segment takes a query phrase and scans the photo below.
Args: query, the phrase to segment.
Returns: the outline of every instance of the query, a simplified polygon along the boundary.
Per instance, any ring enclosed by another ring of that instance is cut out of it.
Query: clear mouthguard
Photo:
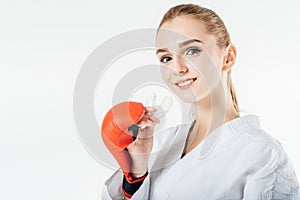
[[[145,106],[150,106],[155,108],[156,110],[156,112],[154,114],[159,120],[163,119],[168,111],[169,111],[172,105],[173,101],[171,97],[169,96],[164,97],[164,98],[161,103],[162,104],[157,104],[157,96],[154,92],[150,97],[148,97],[145,103]],[[142,129],[146,127],[145,125],[143,126],[141,126]]]

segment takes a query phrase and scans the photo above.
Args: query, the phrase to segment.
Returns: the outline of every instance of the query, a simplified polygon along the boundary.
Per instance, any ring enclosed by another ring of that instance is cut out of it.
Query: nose
[[[173,62],[171,67],[173,71],[173,73],[177,75],[178,74],[183,74],[187,73],[189,69],[186,62],[181,56],[177,55],[173,57]]]

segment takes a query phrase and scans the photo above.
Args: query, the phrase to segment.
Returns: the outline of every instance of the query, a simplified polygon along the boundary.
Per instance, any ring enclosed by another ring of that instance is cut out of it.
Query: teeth
[[[193,83],[193,79],[188,80],[183,82],[178,83],[179,86],[185,86],[191,83],[192,81]]]

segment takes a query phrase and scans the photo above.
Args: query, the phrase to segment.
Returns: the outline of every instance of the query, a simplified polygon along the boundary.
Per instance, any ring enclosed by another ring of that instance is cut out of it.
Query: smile
[[[181,89],[185,89],[189,87],[193,84],[194,80],[195,82],[197,78],[190,78],[192,79],[188,79],[174,84],[176,85]]]

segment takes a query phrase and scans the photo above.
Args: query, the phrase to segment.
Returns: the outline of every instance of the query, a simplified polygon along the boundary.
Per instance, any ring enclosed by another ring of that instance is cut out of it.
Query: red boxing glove
[[[135,179],[131,176],[130,171],[131,161],[130,156],[126,148],[130,144],[134,141],[138,130],[138,126],[131,126],[136,124],[143,116],[145,112],[145,109],[142,103],[136,102],[122,102],[112,107],[107,113],[104,118],[101,129],[102,137],[104,143],[116,160],[121,168],[127,181],[131,184],[141,181],[141,179]],[[129,132],[128,128],[132,128],[133,130]]]

